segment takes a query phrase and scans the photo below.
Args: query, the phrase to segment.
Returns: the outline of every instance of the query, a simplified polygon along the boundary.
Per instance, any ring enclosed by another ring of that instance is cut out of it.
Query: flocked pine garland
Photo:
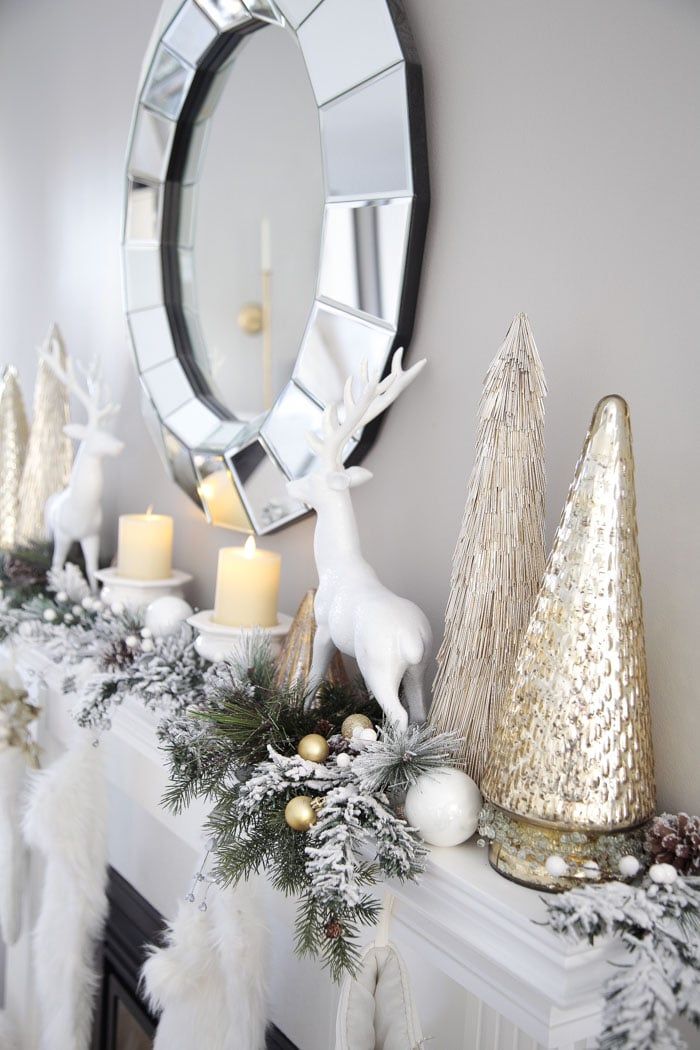
[[[614,968],[604,986],[603,1027],[598,1043],[599,1050],[678,1050],[687,1046],[672,1022],[677,1015],[700,1028],[700,878],[682,878],[670,864],[656,864],[651,867],[649,874],[631,884],[617,882],[587,885],[546,900],[549,923],[553,930],[571,940],[588,940],[592,945],[598,938],[612,937],[621,942],[629,956],[625,963]]]
[[[313,709],[305,712],[303,687],[275,688],[274,663],[263,642],[256,643],[244,668],[220,665],[207,675],[204,701],[180,717],[161,724],[161,742],[170,759],[172,784],[164,801],[177,812],[198,795],[214,803],[208,823],[217,881],[230,885],[263,870],[277,889],[297,897],[296,946],[298,953],[319,957],[336,981],[359,961],[359,931],[376,921],[380,907],[370,888],[384,877],[415,881],[422,871],[427,848],[391,803],[422,774],[447,763],[457,741],[429,727],[410,727],[405,734],[383,725],[376,740],[347,739],[339,732],[346,716],[363,712],[379,723],[381,712],[362,686],[322,685]],[[285,821],[285,805],[300,795],[312,800],[317,814],[315,823],[304,832],[294,831]],[[295,752],[301,737],[317,732],[328,740],[329,756],[325,762],[310,762]]]
[[[108,605],[91,595],[88,584],[78,567],[69,563],[62,569],[48,571],[45,577],[31,571],[31,565],[13,559],[14,572],[8,574],[6,561],[3,566],[0,606],[0,642],[15,634],[38,645],[64,671],[63,688],[65,692],[75,692],[78,682],[73,668],[87,660],[92,661],[91,673],[80,683],[80,701],[73,713],[80,726],[100,731],[110,729],[110,711],[130,696],[136,696],[143,705],[166,717],[175,717],[200,699],[207,665],[196,651],[194,633],[185,623],[172,635],[156,638],[145,625],[142,613],[131,611],[118,602]]]

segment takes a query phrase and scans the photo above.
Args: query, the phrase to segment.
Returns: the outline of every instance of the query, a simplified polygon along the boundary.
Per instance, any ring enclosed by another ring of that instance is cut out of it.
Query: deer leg
[[[72,542],[70,537],[56,529],[53,536],[54,546],[52,560],[52,569],[61,569],[64,567]]]
[[[81,545],[84,557],[88,581],[93,594],[97,593],[97,580],[95,574],[98,568],[99,548],[99,534],[86,537],[81,541]]]
[[[381,707],[387,719],[400,729],[406,729],[408,724],[408,715],[399,698],[399,686],[401,679],[401,669],[373,668],[365,670],[364,666],[360,666],[366,685]]]
[[[334,652],[334,646],[328,626],[318,624],[314,639],[312,662],[309,677],[309,691],[305,700],[304,709],[308,710],[312,708],[315,699],[316,689],[323,679],[326,673]]]
[[[410,724],[426,722],[429,706],[425,685],[425,679],[427,668],[427,661],[414,665],[409,665],[403,678],[404,698],[407,705]]]

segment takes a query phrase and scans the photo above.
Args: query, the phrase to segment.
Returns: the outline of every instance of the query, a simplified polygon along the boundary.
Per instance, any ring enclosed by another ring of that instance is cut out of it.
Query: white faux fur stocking
[[[19,747],[5,747],[0,749],[0,936],[7,946],[15,944],[21,931],[23,891],[27,880],[27,855],[20,825],[20,794],[26,771],[26,756]]]
[[[41,1013],[41,1050],[85,1050],[89,1047],[96,982],[95,955],[107,910],[106,887],[106,792],[101,749],[92,746],[92,735],[81,734],[72,748],[47,770],[34,775],[32,795],[25,821],[25,831],[28,842],[46,858],[46,871],[41,908],[34,934],[34,960],[37,996]]]
[[[154,1050],[192,1050],[195,1046],[212,1050],[263,1050],[265,1044],[266,1012],[267,933],[262,922],[256,892],[248,885],[220,890],[213,884],[209,890],[207,911],[201,913],[196,904],[181,904],[168,932],[166,947],[153,950],[143,970],[146,991],[153,1011],[161,1013]]]

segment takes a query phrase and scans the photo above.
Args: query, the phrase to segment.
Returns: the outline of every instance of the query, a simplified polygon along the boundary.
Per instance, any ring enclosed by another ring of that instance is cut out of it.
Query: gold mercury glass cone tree
[[[450,593],[445,619],[445,635],[439,653],[430,722],[442,731],[456,730],[465,742],[455,760],[479,784],[491,741],[507,694],[520,642],[530,617],[545,566],[544,526],[545,522],[544,410],[547,383],[527,316],[522,313],[515,318],[486,376],[480,403],[476,457],[470,480],[461,530],[454,555]]]
[[[519,653],[509,701],[495,734],[481,789],[492,811],[482,828],[491,840],[490,860],[498,872],[527,884],[552,889],[564,889],[586,877],[616,878],[620,856],[638,850],[644,825],[655,813],[654,771],[642,607],[631,431],[627,403],[619,396],[608,396],[598,403],[567,499],[537,602]],[[546,858],[556,853],[569,865],[567,877],[555,879],[545,869]]]
[[[49,538],[45,520],[46,503],[50,496],[62,490],[68,484],[73,458],[72,441],[63,432],[63,428],[70,418],[69,397],[65,387],[45,362],[40,359],[34,393],[33,419],[21,485],[19,517],[16,538],[18,547],[30,547],[47,542]],[[45,345],[58,341],[61,351],[61,362],[65,362],[65,351],[58,328],[55,324],[50,328]]]
[[[316,632],[316,624],[314,610],[315,589],[310,589],[300,603],[278,659],[275,677],[275,685],[278,689],[291,688],[295,683],[308,683],[312,662],[314,637]],[[336,649],[326,677],[329,682],[336,685],[343,685],[349,681],[341,656]]]
[[[25,460],[28,437],[28,424],[17,370],[12,366],[7,366],[0,387],[0,550],[10,553],[15,549],[17,531],[22,474]]]

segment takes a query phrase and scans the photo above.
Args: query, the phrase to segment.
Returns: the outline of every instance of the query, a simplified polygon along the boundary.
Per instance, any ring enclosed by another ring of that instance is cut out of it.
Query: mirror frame
[[[401,0],[229,0],[185,0],[150,47],[144,79],[136,102],[128,150],[122,246],[125,309],[129,336],[141,382],[145,417],[170,475],[216,525],[259,534],[275,531],[309,512],[286,493],[286,481],[307,473],[315,465],[304,435],[319,426],[324,405],[339,396],[335,373],[356,369],[365,357],[378,372],[385,373],[395,347],[408,345],[412,332],[429,207],[429,191],[422,73]],[[251,423],[236,420],[213,395],[194,355],[195,316],[188,302],[182,274],[191,268],[196,185],[211,118],[237,47],[248,34],[272,23],[288,29],[296,36],[310,78],[319,115],[325,198],[316,289],[292,377],[269,410]],[[388,251],[394,291],[372,311],[330,294],[324,262],[342,249],[342,210],[371,208],[371,222],[398,223],[400,245]],[[376,437],[379,419],[348,445],[343,459],[358,463]],[[322,361],[331,328],[346,353],[342,361],[332,360]],[[373,158],[365,172],[351,162],[357,156]],[[357,107],[365,107],[365,120],[357,121]],[[384,158],[378,143],[388,142]]]

